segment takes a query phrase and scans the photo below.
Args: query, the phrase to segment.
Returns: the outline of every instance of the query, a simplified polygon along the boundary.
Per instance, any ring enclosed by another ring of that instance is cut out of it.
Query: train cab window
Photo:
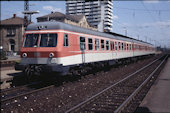
[[[122,43],[118,42],[119,50],[121,50],[121,44]]]
[[[115,50],[117,50],[117,42],[115,40]]]
[[[93,40],[90,38],[88,38],[88,50],[93,50]]]
[[[57,43],[57,34],[41,34],[40,45],[40,47],[56,47]]]
[[[63,45],[64,47],[68,47],[69,45],[68,34],[64,34],[64,40]]]
[[[106,41],[106,50],[109,50],[109,41]]]
[[[38,45],[39,34],[27,34],[26,37],[24,44],[24,47],[37,47]]]
[[[85,37],[80,37],[80,50],[86,50],[86,42]]]
[[[95,50],[99,50],[99,39],[95,39]]]
[[[104,50],[104,40],[101,40],[101,50]]]

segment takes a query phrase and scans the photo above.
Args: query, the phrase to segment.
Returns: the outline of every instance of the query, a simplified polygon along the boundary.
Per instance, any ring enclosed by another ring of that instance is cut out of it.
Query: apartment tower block
[[[72,1],[67,0],[66,3],[66,14],[69,15],[85,15],[86,17],[88,22],[92,25],[96,27],[97,27],[98,31],[105,32],[103,31],[108,32],[112,30],[113,13],[113,0],[108,0],[102,1],[98,0],[94,1],[78,0]]]

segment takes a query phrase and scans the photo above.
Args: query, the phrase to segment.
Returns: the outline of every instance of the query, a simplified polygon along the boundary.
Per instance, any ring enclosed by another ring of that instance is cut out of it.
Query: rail
[[[167,58],[169,56],[167,55],[164,59],[159,65],[149,76],[136,90],[122,103],[114,112],[115,113],[119,113],[125,108],[123,107],[127,107],[126,106],[133,98],[143,87],[150,79],[154,74],[160,67],[164,62]]]
[[[136,71],[123,79],[112,85],[107,88],[96,94],[84,101],[73,107],[66,111],[66,113],[72,112],[73,111],[79,108],[87,103],[91,102],[92,101],[97,97],[113,87],[126,80],[139,72],[143,70],[154,63],[162,58],[164,56],[161,56],[161,57],[157,59],[145,66]],[[140,90],[143,85],[144,87],[144,85],[157,70],[162,64],[165,60],[167,57],[167,55],[165,58],[161,63],[151,74],[152,75],[148,75],[150,76],[139,86],[141,88],[138,88],[134,91],[136,92],[131,93],[133,94],[131,95],[115,110],[115,113],[119,113],[129,101],[130,100],[131,100],[136,93]]]

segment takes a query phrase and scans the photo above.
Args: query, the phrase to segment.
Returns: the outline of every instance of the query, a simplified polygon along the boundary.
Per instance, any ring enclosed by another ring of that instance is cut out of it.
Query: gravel
[[[106,72],[99,72],[94,75],[92,74],[84,76],[83,76],[79,79],[75,81],[69,82],[65,82],[64,84],[48,89],[35,93],[28,95],[22,99],[14,100],[13,102],[9,103],[5,106],[1,107],[1,111],[2,113],[9,112],[20,112],[18,113],[33,112],[37,113],[39,112],[43,113],[50,112],[50,113],[57,112],[64,112],[70,108],[89,98],[99,92],[118,81],[125,77],[130,73],[131,73],[152,61],[153,61],[153,57],[148,59],[137,61],[139,62],[133,63],[128,65],[120,66],[117,68],[113,68]]]

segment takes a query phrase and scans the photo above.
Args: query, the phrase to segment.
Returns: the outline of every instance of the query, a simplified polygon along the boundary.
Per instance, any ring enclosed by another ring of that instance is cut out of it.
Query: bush
[[[2,50],[0,50],[0,58],[1,60],[5,60],[8,59],[6,55],[6,52]]]

